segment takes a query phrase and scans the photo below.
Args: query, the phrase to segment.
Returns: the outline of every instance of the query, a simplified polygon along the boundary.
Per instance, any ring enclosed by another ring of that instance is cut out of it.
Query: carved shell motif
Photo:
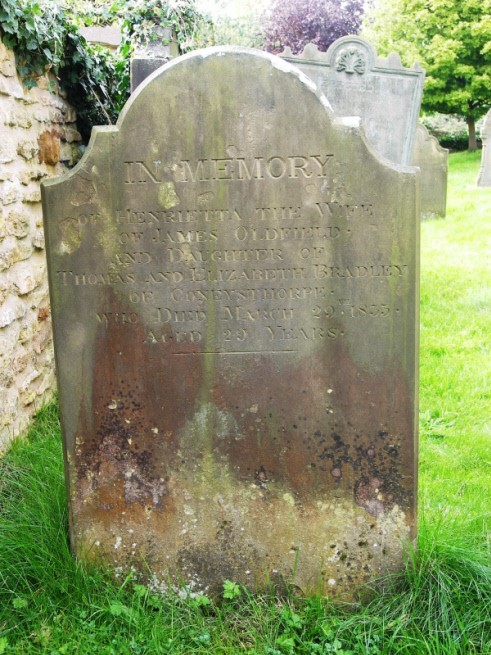
[[[361,75],[365,73],[366,65],[365,55],[363,51],[353,47],[351,48],[347,48],[342,50],[337,57],[335,66],[337,71],[344,71],[349,74],[357,73]]]

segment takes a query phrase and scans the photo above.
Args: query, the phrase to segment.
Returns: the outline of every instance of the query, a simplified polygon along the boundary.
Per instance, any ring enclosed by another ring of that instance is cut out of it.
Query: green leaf
[[[134,584],[134,591],[136,596],[141,598],[146,596],[147,595],[149,590],[148,589],[145,585],[138,584]]]
[[[238,584],[226,579],[223,584],[224,594],[223,592],[223,597],[227,599],[234,599],[241,596],[241,590]]]
[[[194,598],[194,603],[199,607],[209,606],[211,604],[211,600],[205,595],[199,595]]]
[[[125,606],[119,601],[116,601],[110,604],[109,610],[110,614],[114,616],[120,616],[124,613],[128,611],[128,608]]]
[[[23,598],[17,597],[12,600],[12,604],[14,608],[19,609],[25,609],[28,605],[28,601]]]

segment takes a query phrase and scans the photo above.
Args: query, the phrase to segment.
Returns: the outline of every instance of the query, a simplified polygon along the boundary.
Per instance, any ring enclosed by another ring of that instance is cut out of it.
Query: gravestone
[[[491,186],[491,150],[489,142],[491,135],[491,108],[487,113],[484,120],[481,131],[482,147],[481,164],[476,186],[487,187]]]
[[[420,191],[421,195],[421,214],[423,218],[429,218],[433,216],[439,216],[444,217],[446,213],[448,162],[449,151],[441,146],[436,138],[430,134],[424,125],[418,124],[416,132],[416,137],[413,158],[413,164],[421,169]]]
[[[145,44],[141,44],[136,47],[135,52],[131,59],[130,66],[130,84],[132,94],[142,81],[159,68],[167,63],[172,59],[179,55],[179,48],[176,36],[171,29],[159,26],[155,26],[152,32],[151,37]]]
[[[280,56],[298,67],[313,80],[325,95],[337,116],[360,116],[368,140],[379,154],[396,163],[411,164],[416,129],[423,91],[424,72],[416,63],[410,69],[403,66],[398,54],[393,52],[386,58],[378,57],[373,47],[368,41],[356,36],[345,36],[335,41],[326,52],[320,52],[315,44],[308,44],[301,54],[293,54],[287,47]]]
[[[418,242],[417,169],[392,166],[373,156],[354,121],[335,119],[326,100],[299,70],[277,57],[250,49],[212,48],[178,58],[149,77],[129,100],[116,126],[95,128],[85,157],[67,177],[42,185],[73,551],[82,559],[102,557],[123,570],[144,561],[156,584],[183,582],[191,589],[216,590],[226,578],[256,589],[291,581],[305,593],[352,593],[356,586],[402,566],[404,549],[415,534],[415,468]]]
[[[121,44],[122,35],[121,30],[113,25],[104,26],[94,25],[95,26],[84,27],[80,28],[79,33],[90,43],[94,43],[110,50],[115,51]]]

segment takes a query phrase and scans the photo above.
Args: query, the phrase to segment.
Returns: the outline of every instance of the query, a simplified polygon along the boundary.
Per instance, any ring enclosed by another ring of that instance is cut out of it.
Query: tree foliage
[[[240,4],[232,3],[228,0],[214,0],[213,7],[209,6],[210,17],[211,21],[205,28],[204,35],[206,43],[217,45],[231,45],[256,48],[263,48],[263,36],[261,28],[261,19],[268,0],[241,0]]]
[[[166,28],[175,36],[181,54],[187,52],[203,45],[202,34],[208,22],[207,18],[197,9],[195,0],[117,0],[109,9],[113,15],[113,22],[119,22],[122,32],[122,41],[119,49],[115,72],[118,84],[115,94],[119,111],[123,106],[130,94],[130,63],[135,47],[156,39],[155,27]]]
[[[16,56],[17,69],[27,87],[35,86],[38,77],[49,72],[67,93],[69,100],[76,109],[78,126],[86,140],[93,125],[114,123],[130,94],[129,63],[135,44],[150,39],[153,25],[169,27],[176,36],[182,53],[198,45],[197,35],[204,18],[196,8],[194,0],[97,0],[93,4],[87,0],[66,0],[63,4],[55,0],[0,0],[0,36],[5,45],[13,50]],[[115,53],[88,43],[79,32],[80,26],[95,23],[118,23],[121,27],[123,36],[120,49]]]
[[[475,149],[475,121],[486,112],[491,104],[491,0],[376,0],[373,9],[367,14],[363,34],[374,43],[379,53],[386,54],[393,50],[399,52],[404,62],[409,65],[417,58],[426,70],[426,78],[423,105],[424,110],[465,116],[469,129],[469,149]]]
[[[360,28],[364,7],[364,0],[273,0],[272,4],[264,23],[265,49],[274,53],[279,53],[288,45],[294,53],[301,52],[308,42],[316,44],[321,51],[326,51],[330,44],[340,37],[350,34],[357,34]]]
[[[36,86],[38,77],[49,72],[52,76],[52,86],[58,83],[67,92],[69,100],[77,110],[79,126],[85,138],[90,132],[91,125],[112,122],[117,117],[118,109],[112,90],[115,84],[115,67],[111,55],[97,46],[89,45],[78,32],[77,27],[70,15],[57,2],[42,0],[2,0],[0,8],[0,35],[3,43],[15,52],[17,70],[27,88]]]

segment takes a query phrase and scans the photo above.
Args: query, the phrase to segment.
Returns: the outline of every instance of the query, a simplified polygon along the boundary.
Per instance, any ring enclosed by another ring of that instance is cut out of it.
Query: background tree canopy
[[[340,37],[350,34],[357,34],[360,29],[364,6],[364,0],[272,0],[270,11],[264,17],[264,23],[262,27],[265,38],[265,49],[276,54],[280,52],[289,45],[293,53],[301,52],[306,44],[310,42],[316,44],[321,51],[326,51],[330,44]]]
[[[416,58],[426,70],[426,79],[423,101],[424,110],[465,116],[469,130],[469,150],[476,150],[475,122],[491,105],[491,0],[375,0],[373,7],[368,13],[364,24],[363,35],[374,44],[379,54],[387,54],[393,50],[399,52],[405,64],[410,66]]]
[[[146,38],[156,23],[170,27],[176,33],[181,52],[205,45],[231,43],[263,48],[271,52],[279,52],[286,46],[299,53],[309,41],[325,51],[332,42],[343,35],[359,33],[363,19],[362,33],[382,56],[396,50],[408,67],[417,59],[427,72],[423,102],[424,111],[464,116],[468,124],[470,150],[476,148],[475,123],[491,105],[491,0],[243,0],[233,13],[231,0],[216,0],[213,23],[199,8],[211,6],[212,0],[0,0],[0,34],[5,44],[16,51],[18,69],[26,84],[33,85],[42,72],[50,71],[58,78],[77,110],[81,131],[87,139],[92,125],[115,121],[129,94],[129,61],[135,41]],[[81,25],[116,23],[123,29],[123,42],[115,55],[86,42],[77,30]],[[370,8],[363,18],[364,7]]]

